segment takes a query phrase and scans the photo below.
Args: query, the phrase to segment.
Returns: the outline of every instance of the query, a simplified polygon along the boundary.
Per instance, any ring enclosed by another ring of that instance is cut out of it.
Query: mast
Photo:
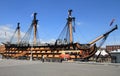
[[[37,33],[37,24],[38,20],[36,20],[36,17],[37,13],[34,13],[34,18],[32,23],[34,31],[33,35],[34,34],[33,42],[34,46],[36,43],[37,38],[36,40],[37,36],[36,38],[37,34],[36,36]]]
[[[18,36],[18,45],[20,42],[20,25],[19,27],[20,23],[17,24]]]
[[[101,35],[92,41],[88,43],[91,44],[93,44],[99,40],[107,36],[112,32],[117,29],[118,29],[118,26],[116,24],[114,27],[107,32]]]
[[[69,43],[72,44],[73,42],[73,34],[72,21],[76,18],[72,17],[71,13],[72,15],[72,10],[68,10],[68,16],[67,20],[69,32]]]

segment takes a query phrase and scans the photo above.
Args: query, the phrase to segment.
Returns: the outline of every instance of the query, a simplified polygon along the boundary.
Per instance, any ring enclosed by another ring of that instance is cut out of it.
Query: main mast
[[[37,36],[36,38],[37,34],[36,36],[37,33],[37,24],[38,20],[36,20],[36,17],[37,13],[34,13],[34,18],[32,23],[34,30],[34,34],[33,43],[35,46],[36,42],[37,38],[36,40]]]
[[[73,32],[72,23],[73,19],[74,19],[76,18],[72,17],[71,12],[72,14],[72,10],[68,10],[68,16],[67,20],[69,32],[69,43],[72,44],[73,42]]]

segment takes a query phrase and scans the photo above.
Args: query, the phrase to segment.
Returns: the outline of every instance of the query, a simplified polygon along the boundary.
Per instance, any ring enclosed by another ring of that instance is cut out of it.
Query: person
[[[42,55],[42,62],[44,62],[44,55]]]
[[[63,59],[61,57],[60,61],[62,64]]]

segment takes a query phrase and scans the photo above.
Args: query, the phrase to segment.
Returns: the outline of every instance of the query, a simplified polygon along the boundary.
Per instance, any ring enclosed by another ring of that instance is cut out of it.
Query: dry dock
[[[18,60],[0,60],[0,76],[119,76],[120,74],[120,64],[106,63],[101,63],[85,62],[65,62],[61,63],[53,62],[47,62],[43,63],[40,61],[34,61]]]

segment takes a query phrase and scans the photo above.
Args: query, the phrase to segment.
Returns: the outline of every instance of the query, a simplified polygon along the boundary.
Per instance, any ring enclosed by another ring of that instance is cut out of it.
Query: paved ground
[[[39,61],[33,61],[17,60],[0,60],[0,76],[119,76],[120,74],[120,64],[103,63],[102,64],[98,63],[88,62],[83,63],[79,62],[68,62],[70,63],[66,62],[60,63],[54,62],[56,63],[51,62],[49,63],[47,62],[43,63]]]

